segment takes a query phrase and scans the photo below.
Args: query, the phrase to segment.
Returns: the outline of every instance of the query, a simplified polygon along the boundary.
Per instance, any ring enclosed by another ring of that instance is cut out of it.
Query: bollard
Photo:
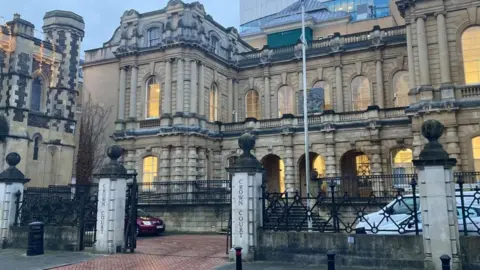
[[[448,270],[452,269],[450,267],[450,263],[451,259],[450,256],[443,254],[445,255],[440,256],[440,259],[442,263],[442,270]]]
[[[327,260],[328,270],[335,270],[335,253],[333,251],[329,251],[328,253],[327,251]]]
[[[235,247],[236,255],[236,270],[242,270],[242,259],[241,254],[242,248],[240,247]]]
[[[44,254],[44,223],[40,222],[33,222],[29,224],[28,242],[27,247],[27,256],[31,256],[42,255]]]

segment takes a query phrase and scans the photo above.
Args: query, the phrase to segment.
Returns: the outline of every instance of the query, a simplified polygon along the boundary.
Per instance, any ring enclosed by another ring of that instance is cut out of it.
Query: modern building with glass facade
[[[255,154],[267,170],[268,190],[305,190],[301,47],[298,43],[300,24],[300,0],[262,21],[258,26],[238,33],[235,28],[225,28],[214,21],[199,2],[189,4],[173,0],[163,9],[141,14],[133,10],[125,12],[120,25],[111,38],[99,48],[87,51],[84,68],[85,91],[103,92],[108,98],[97,96],[116,108],[117,116],[111,131],[113,140],[127,149],[124,162],[128,168],[137,170],[142,182],[212,179],[227,179],[226,169],[240,153],[237,143],[238,136],[247,131],[257,135]],[[476,39],[480,35],[478,1],[439,2],[431,0],[386,2],[368,1],[322,2],[307,0],[307,88],[309,92],[309,107],[314,107],[308,117],[311,165],[321,177],[348,176],[376,176],[367,181],[350,183],[351,192],[394,188],[396,178],[382,176],[413,173],[412,159],[417,158],[425,142],[421,134],[421,124],[428,119],[439,119],[446,127],[440,141],[451,156],[458,160],[455,171],[480,171],[480,74],[476,64],[480,59]],[[358,13],[364,3],[377,7],[364,19],[358,19]],[[347,12],[349,5],[358,7]]]

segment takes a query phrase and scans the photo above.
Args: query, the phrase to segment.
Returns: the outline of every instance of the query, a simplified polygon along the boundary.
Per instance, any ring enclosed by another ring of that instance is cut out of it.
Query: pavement
[[[242,263],[242,270],[298,270],[302,269],[307,270],[327,270],[327,266],[311,265],[305,265],[293,264],[278,262],[254,262],[250,263]],[[371,268],[363,268],[343,266],[336,266],[335,269],[338,270],[371,270]],[[214,270],[235,270],[236,266],[235,263],[228,263],[228,264],[218,267]]]
[[[26,256],[26,249],[2,249],[0,252],[0,269],[5,270],[42,270],[74,263],[79,263],[104,256],[100,255],[96,255],[86,252],[76,252],[50,251],[45,251],[45,255],[33,256]]]

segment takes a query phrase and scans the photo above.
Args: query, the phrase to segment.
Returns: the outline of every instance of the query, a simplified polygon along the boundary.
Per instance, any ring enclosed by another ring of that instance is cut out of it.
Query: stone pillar
[[[227,105],[228,111],[228,122],[233,122],[233,110],[234,112],[233,105],[234,95],[233,84],[233,80],[232,78],[228,78],[228,107]]]
[[[335,144],[333,143],[327,143],[326,146],[325,158],[326,168],[326,176],[329,177],[334,177],[336,176],[335,151]]]
[[[337,104],[335,111],[338,112],[344,112],[344,108],[343,91],[342,72],[342,68],[341,66],[337,66],[335,67],[336,77],[336,94]]]
[[[428,48],[425,30],[425,22],[426,16],[422,16],[417,18],[416,23],[417,21],[417,37],[418,47],[419,61],[420,81],[420,85],[423,86],[427,85],[431,85],[429,70]]]
[[[191,64],[191,78],[190,89],[191,87],[190,96],[190,113],[195,114],[197,114],[198,110],[197,111],[198,103],[198,80],[197,61],[192,59]]]
[[[171,59],[167,59],[167,61],[165,61],[165,76],[164,97],[164,101],[162,105],[163,110],[163,114],[171,114],[172,112],[172,108],[171,104],[172,100],[172,74]]]
[[[254,259],[257,243],[259,229],[263,223],[262,201],[258,199],[262,197],[262,177],[264,170],[259,161],[250,153],[255,145],[255,138],[252,134],[244,133],[238,140],[239,145],[243,153],[227,171],[232,174],[232,212],[232,247],[242,247],[242,259],[250,261]]]
[[[201,116],[205,116],[205,72],[205,68],[203,63],[200,64],[199,81],[199,113]]]
[[[236,122],[238,120],[239,110],[238,102],[239,88],[239,84],[237,80],[235,80],[234,83],[234,99],[233,97],[234,105],[233,103],[235,113],[233,121]]]
[[[459,232],[456,208],[455,187],[455,182],[453,176],[452,167],[456,165],[456,160],[450,157],[438,141],[444,131],[444,126],[439,122],[435,120],[428,120],[422,124],[422,135],[429,140],[420,154],[420,158],[413,161],[418,173],[418,183],[420,198],[422,225],[422,233],[424,246],[425,262],[425,269],[442,269],[441,262],[438,257],[445,254],[452,258],[451,266],[453,270],[458,270],[462,269],[459,240]]]
[[[441,82],[442,84],[447,83],[451,83],[450,61],[449,57],[448,44],[447,34],[446,30],[445,17],[444,13],[437,13],[437,28],[438,38],[439,56],[440,64]]]
[[[413,53],[412,40],[413,39],[412,34],[411,24],[410,23],[406,25],[407,45],[408,64],[409,80],[409,88],[411,89],[415,88],[416,84],[415,83],[414,60],[413,62],[414,57]]]
[[[125,105],[126,85],[126,78],[127,68],[125,67],[121,67],[120,72],[120,86],[118,104],[118,115],[117,119],[120,120],[124,120],[125,114]]]
[[[136,111],[137,105],[137,82],[138,72],[138,68],[139,67],[135,66],[130,69],[132,70],[131,75],[130,95],[130,99],[129,116],[131,119],[135,119],[137,110]]]
[[[295,166],[293,148],[293,134],[282,134],[283,143],[285,150],[285,158],[284,162],[285,168],[285,190],[292,193],[295,192]]]
[[[159,177],[160,181],[171,181],[170,175],[171,161],[170,152],[170,148],[171,147],[167,146],[161,148],[160,158],[159,167]]]
[[[207,174],[206,169],[207,169],[206,156],[206,149],[204,148],[200,148],[199,150],[198,157],[199,155],[199,160],[197,164],[198,168],[198,174],[199,180],[207,180],[206,178]]]
[[[9,243],[9,232],[10,226],[12,226],[16,223],[15,219],[16,211],[16,202],[17,198],[16,193],[21,193],[20,202],[22,199],[24,188],[24,184],[29,181],[20,170],[15,167],[20,162],[21,158],[18,153],[13,152],[8,154],[6,158],[6,163],[10,166],[0,174],[0,243],[6,239]]]
[[[197,173],[198,175],[197,169],[198,165],[197,164],[197,157],[196,148],[194,145],[193,147],[189,147],[188,152],[188,180],[193,180],[191,181],[197,180]]]
[[[107,153],[111,161],[102,167],[99,173],[96,177],[100,179],[99,184],[97,214],[96,236],[97,238],[94,247],[95,252],[100,253],[111,254],[121,250],[124,245],[125,209],[126,205],[126,198],[127,180],[128,176],[127,171],[124,166],[117,161],[122,154],[123,150],[120,146],[113,146],[108,149]]]
[[[178,59],[177,62],[177,79],[176,100],[176,113],[183,113],[184,111],[184,63],[183,59]]]
[[[380,108],[384,108],[384,98],[383,79],[382,64],[382,60],[380,59],[379,58],[376,62],[376,76],[377,96],[377,104]]]
[[[183,177],[184,164],[183,162],[184,146],[182,145],[175,145],[173,149],[174,149],[172,165],[172,170],[171,174],[172,180],[176,181],[180,181],[185,180]]]
[[[264,79],[264,88],[265,102],[264,115],[264,119],[270,119],[271,117],[271,113],[270,88],[270,78],[267,76],[265,76]]]

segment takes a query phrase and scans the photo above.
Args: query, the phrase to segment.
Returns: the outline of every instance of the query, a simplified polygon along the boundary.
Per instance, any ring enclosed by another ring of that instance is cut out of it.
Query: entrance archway
[[[371,173],[371,167],[370,162],[368,157],[364,152],[352,150],[344,154],[341,159],[341,166],[342,178],[338,188],[342,191],[347,192],[350,196],[369,197],[372,191],[372,185],[371,181],[368,177]]]
[[[314,152],[310,152],[309,157],[310,171],[316,171],[318,174],[318,178],[322,178],[326,176],[326,167],[324,158],[318,154]],[[306,174],[305,165],[305,154],[299,158],[298,165],[298,173],[300,180],[300,191],[302,197],[307,195],[305,175]],[[314,197],[318,195],[318,192],[322,192],[322,187],[320,181],[316,180],[313,181],[310,179],[309,187],[310,191],[310,195]]]
[[[265,168],[266,186],[267,186],[266,190],[269,192],[279,192],[283,193],[285,190],[285,168],[283,160],[278,156],[273,154],[269,154],[263,158],[261,162],[263,167]]]

